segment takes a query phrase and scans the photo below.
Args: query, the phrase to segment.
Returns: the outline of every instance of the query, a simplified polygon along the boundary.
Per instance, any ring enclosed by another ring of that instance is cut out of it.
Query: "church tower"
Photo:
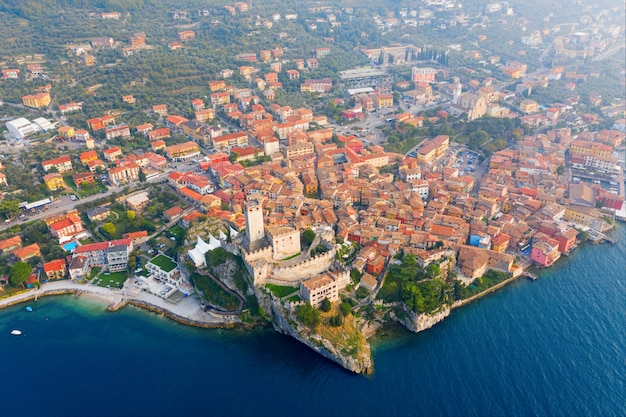
[[[460,96],[462,91],[462,87],[461,83],[457,81],[455,85],[455,88],[453,94],[453,101],[452,99],[453,104],[458,104],[458,100]]]
[[[263,216],[261,204],[256,201],[250,201],[246,203],[245,215],[246,231],[250,244],[263,240],[265,236]]]

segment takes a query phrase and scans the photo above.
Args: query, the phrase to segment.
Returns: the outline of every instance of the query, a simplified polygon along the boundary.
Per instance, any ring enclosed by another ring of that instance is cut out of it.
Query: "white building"
[[[48,120],[42,117],[40,117],[33,120],[33,124],[34,124],[38,126],[40,130],[46,132],[50,130],[55,129],[55,124],[52,123]]]
[[[427,181],[423,180],[419,179],[421,180],[415,180],[411,182],[411,191],[418,194],[419,194],[420,198],[425,201],[428,197],[429,193],[429,185]]]
[[[31,122],[25,118],[19,118],[13,120],[6,123],[7,128],[10,136],[15,139],[21,139],[37,132],[41,131],[39,126]]]
[[[146,269],[151,273],[152,277],[176,286],[181,282],[181,273],[177,263],[172,259],[160,253],[146,264]]]
[[[270,137],[264,141],[264,151],[265,155],[269,156],[274,154],[280,152],[280,144],[278,140],[274,137]]]

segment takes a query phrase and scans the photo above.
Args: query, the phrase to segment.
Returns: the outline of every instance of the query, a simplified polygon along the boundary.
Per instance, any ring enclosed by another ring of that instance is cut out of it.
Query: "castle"
[[[317,304],[322,301],[318,295],[330,291],[331,299],[337,299],[337,291],[344,288],[350,281],[349,272],[342,267],[335,264],[336,250],[333,243],[334,233],[325,233],[319,237],[319,243],[328,250],[315,256],[309,256],[310,250],[301,254],[300,230],[287,226],[265,228],[262,209],[260,203],[250,200],[245,206],[246,235],[238,242],[246,266],[253,279],[255,285],[271,284],[283,286],[300,286],[301,294],[305,300]]]

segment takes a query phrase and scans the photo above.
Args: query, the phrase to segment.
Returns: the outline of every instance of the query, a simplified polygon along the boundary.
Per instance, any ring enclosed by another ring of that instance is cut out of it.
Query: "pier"
[[[589,229],[591,230],[588,230],[589,236],[589,240],[594,243],[599,243],[606,242],[612,245],[616,243],[616,240],[610,237],[603,233],[593,229]]]
[[[538,275],[528,272],[524,272],[522,275],[526,277],[532,281],[534,282],[535,281],[539,278]]]

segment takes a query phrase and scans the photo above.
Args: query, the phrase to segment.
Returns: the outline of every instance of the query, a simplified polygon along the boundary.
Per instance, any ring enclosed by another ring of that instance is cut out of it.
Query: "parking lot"
[[[459,150],[456,154],[456,159],[452,158],[453,163],[452,163],[451,167],[459,170],[459,175],[472,175],[476,170],[476,164],[478,164],[478,158],[477,154],[471,151],[467,150]]]

